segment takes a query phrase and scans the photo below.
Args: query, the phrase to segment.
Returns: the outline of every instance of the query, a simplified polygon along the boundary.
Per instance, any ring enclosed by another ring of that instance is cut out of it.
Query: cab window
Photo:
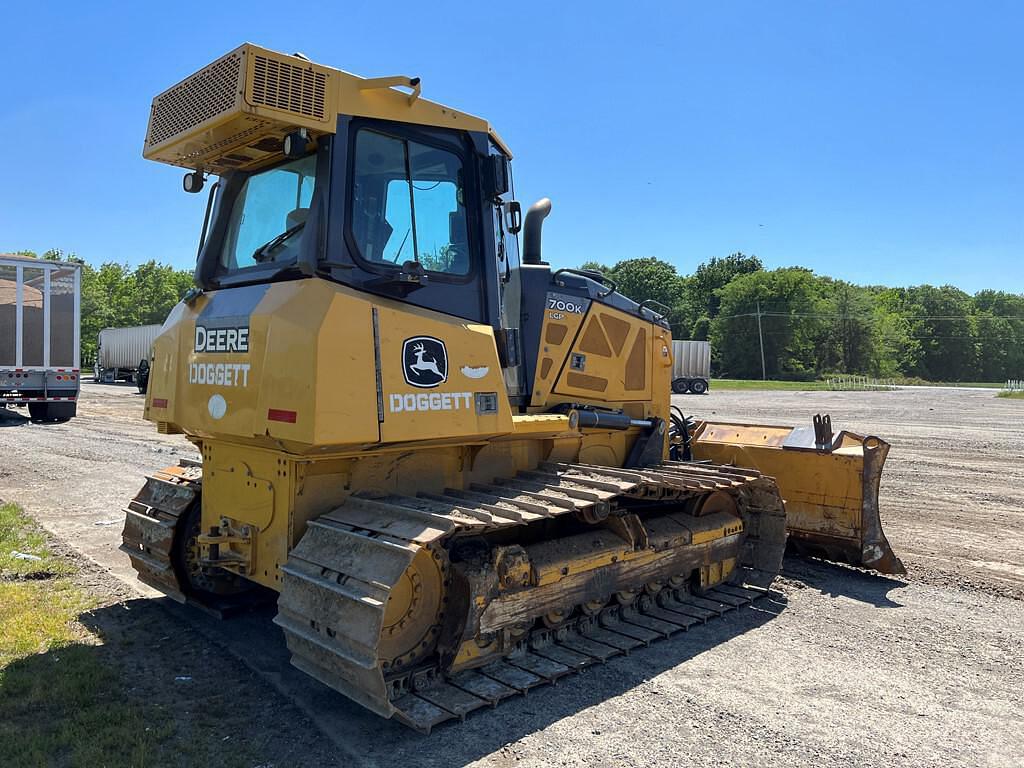
[[[351,234],[361,258],[372,265],[398,268],[408,261],[418,262],[426,271],[464,277],[472,270],[463,186],[463,163],[456,154],[433,146],[364,129],[358,132],[355,143],[352,199]]]
[[[310,155],[248,176],[242,184],[233,202],[220,259],[221,271],[230,272],[267,262],[285,262],[294,260],[301,243],[305,223],[308,218],[315,180],[316,156]]]

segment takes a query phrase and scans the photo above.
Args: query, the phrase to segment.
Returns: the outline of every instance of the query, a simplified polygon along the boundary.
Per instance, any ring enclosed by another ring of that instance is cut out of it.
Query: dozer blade
[[[829,418],[817,417],[813,428],[698,422],[691,445],[693,459],[756,469],[775,479],[785,501],[789,542],[797,551],[875,570],[887,574],[906,574],[905,567],[892,550],[883,531],[879,511],[879,485],[883,467],[890,445],[879,438],[842,431],[833,437]]]

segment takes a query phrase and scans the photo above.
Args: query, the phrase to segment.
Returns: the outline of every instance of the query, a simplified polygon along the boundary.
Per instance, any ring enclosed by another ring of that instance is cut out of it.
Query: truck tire
[[[77,411],[77,404],[73,402],[62,402],[58,403],[29,403],[28,407],[31,420],[35,422],[66,422],[75,416]]]
[[[708,388],[708,382],[702,379],[695,379],[690,382],[690,391],[695,394],[703,394],[707,392]]]
[[[674,380],[673,381],[671,386],[673,394],[685,394],[689,390],[691,383],[687,378],[679,378]]]
[[[146,394],[148,387],[148,382],[150,370],[148,359],[141,360],[137,369],[136,378],[137,389],[140,394]]]

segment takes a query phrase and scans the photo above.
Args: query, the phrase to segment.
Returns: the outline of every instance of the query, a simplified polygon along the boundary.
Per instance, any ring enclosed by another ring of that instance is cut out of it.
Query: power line
[[[864,319],[871,320],[879,318],[874,314],[864,314],[860,315],[815,313],[755,311],[755,312],[730,315],[720,315],[712,319],[732,319],[746,317],[755,317],[759,314],[764,317],[790,317],[828,319]],[[906,315],[895,313],[888,313],[896,318],[908,320],[967,320],[972,319],[988,321],[995,320],[1011,320],[1020,321],[1024,320],[1024,316],[998,315],[985,315],[938,316],[920,315]]]

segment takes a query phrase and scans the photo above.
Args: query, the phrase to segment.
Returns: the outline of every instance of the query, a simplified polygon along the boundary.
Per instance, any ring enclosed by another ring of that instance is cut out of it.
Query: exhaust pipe
[[[551,211],[552,204],[550,198],[543,198],[529,207],[523,224],[524,242],[524,249],[522,260],[524,264],[541,265],[546,263],[542,261],[542,249],[541,245],[543,220],[548,216]]]

